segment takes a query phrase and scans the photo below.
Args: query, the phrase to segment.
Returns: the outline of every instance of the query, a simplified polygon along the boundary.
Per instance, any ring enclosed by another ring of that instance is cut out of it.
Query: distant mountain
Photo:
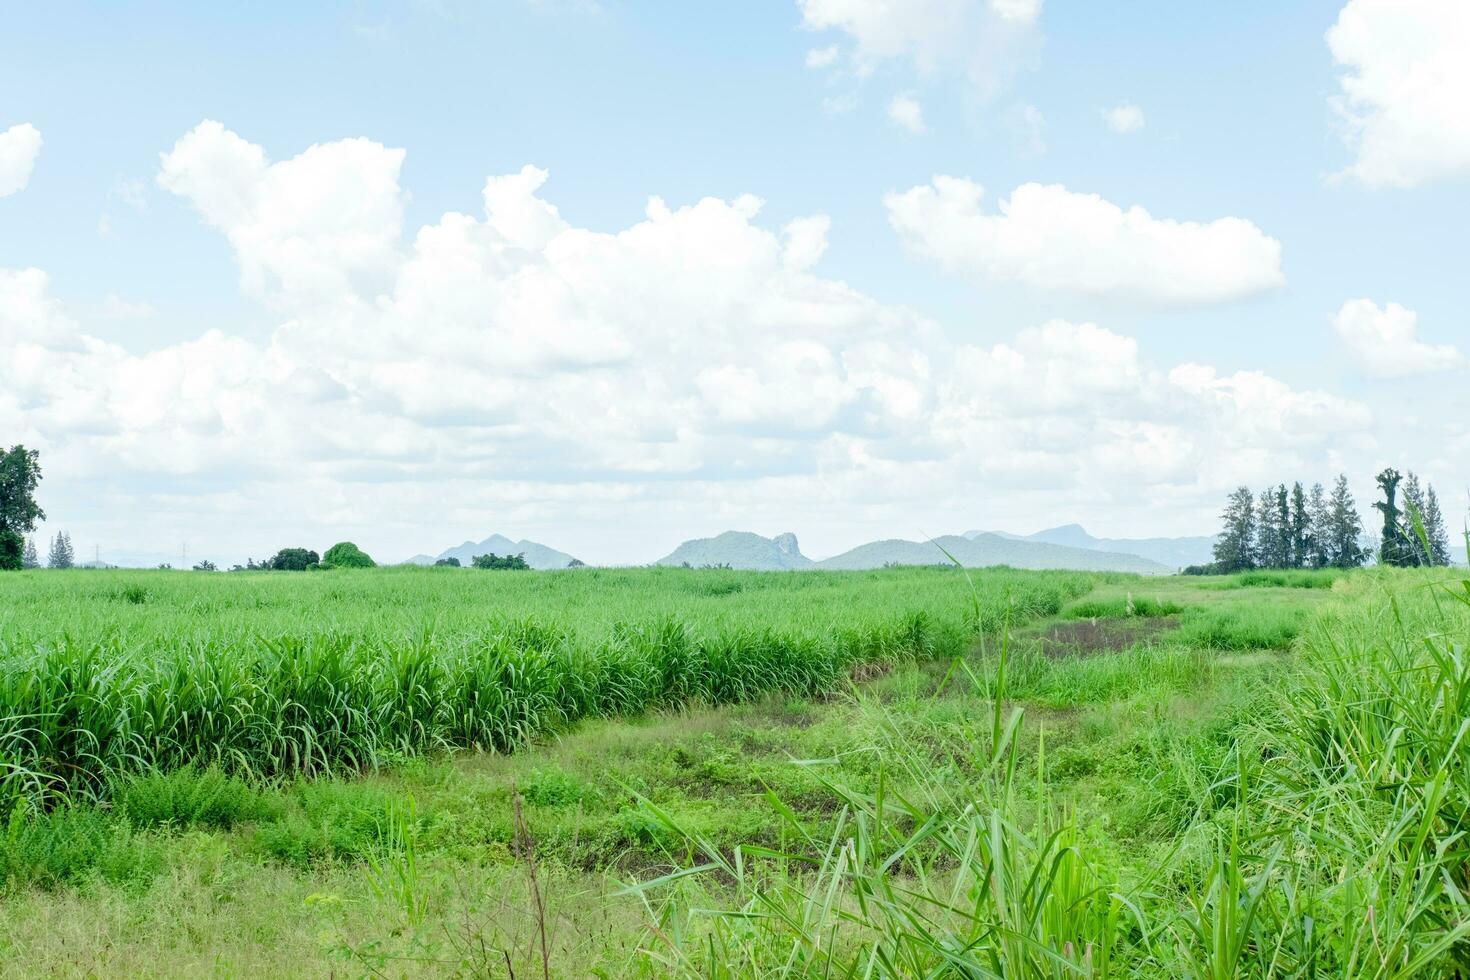
[[[461,565],[469,566],[475,556],[494,553],[501,556],[522,554],[532,569],[541,570],[564,569],[573,561],[573,556],[539,543],[527,540],[513,541],[499,534],[493,534],[480,542],[467,541],[436,556],[417,555],[407,560],[404,564],[432,565],[437,560],[453,557],[459,559]]]
[[[1216,538],[1212,536],[1204,536],[1169,538],[1111,539],[1094,537],[1078,524],[1068,524],[1023,536],[1015,536],[997,532],[1003,536],[1031,542],[1045,543],[1090,550],[1130,554],[1145,558],[1176,570],[1184,566],[1207,564],[1213,561],[1213,548]],[[963,536],[971,539],[984,532],[970,531]]]
[[[920,565],[949,564],[950,560],[940,549],[939,545],[967,568],[1003,565],[1025,569],[1052,569],[1130,572],[1147,575],[1170,574],[1173,568],[1136,555],[1067,546],[1038,541],[1022,540],[987,532],[969,532],[975,536],[944,536],[933,542],[920,542],[894,539],[869,543],[818,563],[817,568],[839,570],[871,569],[889,565]]]
[[[665,566],[678,566],[686,564],[695,567],[726,565],[736,569],[753,570],[793,570],[813,567],[812,561],[801,554],[796,536],[788,532],[769,538],[750,532],[727,531],[715,537],[690,540],[681,544],[671,553],[654,564]]]

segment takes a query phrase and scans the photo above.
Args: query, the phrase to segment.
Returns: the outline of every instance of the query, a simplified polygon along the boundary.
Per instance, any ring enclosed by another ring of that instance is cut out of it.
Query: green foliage
[[[291,796],[284,812],[274,820],[262,824],[256,828],[255,840],[262,852],[278,860],[301,867],[332,860],[363,860],[379,852],[399,832],[393,798],[379,787],[364,783],[324,780],[300,784]]]
[[[1289,648],[1300,633],[1306,621],[1306,611],[1295,605],[1270,605],[1242,602],[1193,606],[1184,613],[1180,626],[1170,639],[1186,646],[1211,650],[1236,651]]]
[[[35,493],[41,477],[38,451],[25,449],[23,445],[17,445],[8,450],[0,450],[0,570],[16,570],[24,567],[23,536],[34,530],[36,520],[44,520],[45,514],[36,502]]]
[[[25,568],[24,551],[25,542],[19,533],[6,529],[0,529],[0,570],[17,570]]]
[[[472,557],[472,567],[479,569],[498,570],[529,570],[530,568],[523,555],[509,555],[501,557],[491,553],[486,555],[480,555]]]
[[[322,567],[361,568],[369,568],[376,567],[374,560],[351,542],[342,542],[330,547],[322,557],[321,561]]]
[[[283,548],[264,563],[263,568],[278,571],[303,571],[318,567],[320,560],[318,554],[314,551],[303,548]]]
[[[118,884],[142,884],[158,873],[163,866],[164,852],[153,843],[132,833],[126,826],[93,807],[64,807],[45,813],[36,813],[23,801],[16,801],[8,812],[9,819],[0,842],[0,884],[10,888],[30,887],[53,888],[99,879]]]
[[[230,773],[254,775],[352,773],[407,755],[451,747],[504,751],[582,718],[634,715],[667,706],[744,702],[774,691],[807,697],[836,689],[851,672],[963,652],[978,634],[1052,613],[1105,576],[1003,571],[969,573],[978,591],[971,596],[964,577],[942,570],[908,569],[866,573],[692,573],[676,569],[596,570],[503,578],[444,576],[416,567],[299,577],[176,576],[157,572],[101,572],[82,578],[42,576],[17,580],[14,610],[0,625],[0,799],[103,796],[119,774],[217,765]],[[688,589],[707,582],[736,583],[713,594]]]
[[[446,558],[440,558],[434,562],[434,566],[441,567],[452,567],[457,568],[461,567],[461,561],[456,557],[451,556]]]
[[[1303,570],[1282,569],[1247,572],[1232,576],[1219,585],[1220,588],[1257,588],[1261,587],[1329,589],[1344,576],[1342,571],[1337,569]]]
[[[1222,531],[1214,547],[1214,565],[1222,573],[1229,573],[1256,567],[1256,519],[1251,490],[1243,485],[1233,492],[1222,515]]]
[[[144,828],[167,826],[176,828],[201,827],[213,829],[229,829],[238,823],[258,821],[277,816],[280,807],[274,797],[256,788],[240,777],[227,774],[217,766],[202,770],[190,766],[170,772],[154,771],[122,776],[112,790],[115,808],[133,827]]]
[[[1135,596],[1131,594],[1105,599],[1085,599],[1069,606],[1062,612],[1065,617],[1076,619],[1097,619],[1170,616],[1179,613],[1183,607],[1176,602],[1145,596]]]

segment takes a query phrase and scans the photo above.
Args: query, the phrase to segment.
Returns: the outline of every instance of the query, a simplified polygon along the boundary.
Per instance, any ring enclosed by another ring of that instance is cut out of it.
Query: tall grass
[[[1172,764],[1197,768],[1198,805],[1173,838],[1148,849],[1124,849],[1079,819],[1068,798],[1047,782],[1044,728],[1026,735],[1020,706],[1010,707],[1003,731],[991,724],[1002,709],[979,707],[956,735],[975,745],[979,769],[963,776],[927,742],[907,738],[900,718],[888,716],[882,743],[873,747],[889,778],[868,794],[834,781],[827,786],[839,815],[836,832],[819,836],[778,798],[769,802],[785,824],[784,847],[718,847],[694,832],[684,833],[701,863],[631,888],[646,899],[656,928],[646,953],[660,975],[736,977],[1464,977],[1470,968],[1470,586],[1436,573],[1381,572],[1356,577],[1339,602],[1300,636],[1295,664],[1250,702],[1227,707],[1227,736],[1178,733]],[[995,672],[976,676],[975,698],[998,705],[1012,696]],[[1094,661],[1073,661],[1057,669],[1096,670]],[[676,832],[679,823],[649,805]]]
[[[1055,611],[1091,586],[1093,576],[1003,572],[977,573],[974,593],[955,573],[932,569],[807,575],[651,570],[513,576],[437,570],[336,571],[329,576],[199,576],[139,573],[11,576],[0,634],[0,806],[20,796],[40,802],[105,795],[115,774],[214,766],[226,773],[308,775],[360,770],[392,757],[445,748],[503,751],[581,718],[627,715],[681,703],[733,703],[771,692],[810,695],[833,689],[855,667],[962,653],[977,633]],[[145,590],[144,603],[116,597],[134,586]]]

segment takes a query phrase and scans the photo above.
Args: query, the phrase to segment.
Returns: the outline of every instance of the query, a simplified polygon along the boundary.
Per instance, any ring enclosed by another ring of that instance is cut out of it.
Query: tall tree
[[[1276,563],[1274,567],[1283,568],[1291,567],[1293,563],[1291,540],[1291,524],[1288,489],[1281,483],[1274,493],[1274,503],[1276,510],[1275,520],[1277,537],[1275,551]]]
[[[1248,487],[1242,486],[1231,494],[1221,518],[1223,528],[1214,546],[1213,552],[1215,563],[1221,572],[1230,573],[1256,568],[1255,553],[1256,530],[1253,494]]]
[[[59,531],[52,541],[47,564],[50,569],[69,569],[74,567],[75,563],[74,553],[68,532]]]
[[[1340,568],[1352,568],[1361,566],[1367,558],[1360,541],[1363,530],[1362,518],[1359,514],[1345,474],[1340,474],[1335,482],[1328,506],[1327,527],[1324,539],[1324,549],[1328,564]]]
[[[1284,531],[1278,507],[1277,496],[1275,488],[1267,488],[1258,494],[1256,508],[1256,539],[1255,554],[1257,566],[1263,568],[1283,568],[1282,548]]]
[[[1377,483],[1384,495],[1384,501],[1374,502],[1374,507],[1383,514],[1383,521],[1380,537],[1379,560],[1383,565],[1398,566],[1411,565],[1415,563],[1414,553],[1403,533],[1403,513],[1397,505],[1397,491],[1403,475],[1391,467],[1383,470],[1377,477]]]
[[[1331,508],[1323,485],[1318,481],[1312,485],[1307,506],[1308,524],[1308,563],[1311,567],[1318,568],[1326,567],[1330,562],[1327,552],[1327,544],[1329,537]]]
[[[23,536],[34,530],[36,521],[46,516],[35,500],[35,492],[41,477],[37,451],[18,445],[0,453],[0,571],[23,568],[24,552]]]
[[[22,567],[25,569],[36,569],[40,567],[40,564],[34,540],[33,538],[28,537],[25,542],[22,560]]]
[[[1434,486],[1429,485],[1427,490],[1424,523],[1430,546],[1431,564],[1438,566],[1448,566],[1451,562],[1449,536]]]
[[[1310,535],[1310,522],[1305,494],[1302,484],[1297,480],[1291,489],[1289,526],[1290,530],[1290,565],[1295,568],[1305,567],[1309,563]]]
[[[1432,564],[1432,550],[1428,543],[1427,531],[1426,520],[1426,500],[1420,480],[1414,471],[1409,471],[1403,483],[1402,492],[1404,503],[1404,513],[1401,521],[1403,538],[1408,549],[1411,565]]]

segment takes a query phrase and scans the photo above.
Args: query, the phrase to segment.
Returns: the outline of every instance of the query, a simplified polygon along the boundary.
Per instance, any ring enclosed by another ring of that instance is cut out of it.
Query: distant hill
[[[1112,539],[1093,537],[1079,524],[1069,524],[1022,536],[1009,535],[1004,532],[969,531],[963,536],[972,539],[984,533],[996,533],[1003,537],[1082,549],[1135,555],[1163,565],[1173,570],[1190,565],[1209,564],[1213,559],[1213,548],[1216,538],[1212,536],[1203,536],[1168,538]]]
[[[527,540],[513,541],[499,534],[493,534],[480,542],[467,541],[436,556],[417,555],[407,560],[404,564],[432,565],[437,560],[453,557],[458,559],[462,565],[468,566],[475,556],[493,553],[500,556],[522,554],[532,569],[541,570],[564,569],[573,561],[573,556],[539,543]]]
[[[1131,572],[1147,575],[1170,574],[1173,568],[1137,555],[1066,546],[1039,541],[1021,540],[987,532],[970,532],[974,537],[952,535],[939,538],[934,543],[894,539],[869,543],[818,563],[820,569],[847,570],[878,568],[888,564],[903,565],[949,564],[949,559],[936,545],[941,546],[965,567],[1004,565],[1025,569],[1052,569]]]
[[[795,534],[787,532],[770,539],[751,532],[727,531],[715,537],[690,540],[681,544],[671,553],[654,563],[663,566],[678,566],[687,564],[693,567],[728,565],[734,569],[775,571],[811,568],[814,562],[801,554]]]

